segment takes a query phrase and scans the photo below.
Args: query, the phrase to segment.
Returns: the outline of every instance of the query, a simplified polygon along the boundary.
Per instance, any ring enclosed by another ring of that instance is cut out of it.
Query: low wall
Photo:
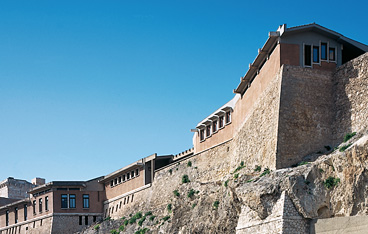
[[[368,216],[351,216],[349,217],[338,217],[326,219],[322,219],[312,220],[311,225],[310,234],[336,234],[340,233],[359,234],[366,234],[368,231]]]

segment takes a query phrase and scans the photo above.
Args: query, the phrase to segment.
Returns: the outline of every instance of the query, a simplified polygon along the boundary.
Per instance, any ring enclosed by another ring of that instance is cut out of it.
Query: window
[[[88,225],[88,216],[85,216],[85,225]]]
[[[110,185],[111,187],[115,184],[113,184],[113,180],[110,181]]]
[[[319,63],[319,47],[317,46],[313,46],[313,63]]]
[[[69,208],[76,208],[76,195],[74,194],[70,194],[69,197]]]
[[[327,60],[327,43],[321,43],[321,60]]]
[[[331,48],[330,46],[329,51],[329,60],[332,61],[336,61],[336,52],[335,48]]]
[[[48,196],[46,196],[45,199],[45,211],[48,211],[48,207],[49,209],[48,204]]]
[[[226,119],[225,117],[226,124],[230,123],[231,121],[231,112],[229,111],[227,112],[226,113]]]
[[[18,209],[16,206],[15,211],[15,223],[18,223]]]
[[[93,222],[96,222],[97,221],[97,217],[95,216],[93,216]]]
[[[118,183],[121,183],[121,176],[119,176],[118,179]]]
[[[61,208],[68,208],[68,198],[67,194],[62,194],[61,197]]]
[[[114,184],[116,185],[118,181],[117,182],[117,178],[115,178],[114,181],[115,183]]]
[[[36,212],[36,200],[34,200],[32,206],[33,204],[33,213],[35,216]]]
[[[27,204],[24,204],[24,221],[27,221]]]
[[[206,137],[209,137],[211,134],[211,125],[207,125],[206,128]]]
[[[39,201],[39,213],[42,213],[42,198],[40,198]]]
[[[219,119],[219,128],[223,128],[224,126],[224,116],[220,116]]]
[[[139,176],[139,169],[136,169],[136,176]]]
[[[200,129],[200,140],[203,141],[204,139],[204,132],[205,130],[204,129]]]
[[[217,123],[219,122],[215,121],[212,123],[212,131],[215,132],[217,131]]]
[[[307,66],[311,66],[311,45],[304,45],[304,65]]]
[[[134,171],[131,171],[131,177],[133,178],[135,175]]]
[[[6,226],[10,225],[9,224],[9,210],[6,210]]]
[[[82,216],[79,216],[79,225],[82,225]]]
[[[128,173],[126,175],[128,181],[130,178],[130,173]]]
[[[83,197],[83,208],[89,208],[89,194],[84,194]]]
[[[124,175],[122,177],[124,182],[126,180],[126,176]]]

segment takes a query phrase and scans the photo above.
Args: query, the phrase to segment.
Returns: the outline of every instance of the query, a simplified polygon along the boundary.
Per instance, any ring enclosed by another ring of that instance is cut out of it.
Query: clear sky
[[[35,177],[44,177],[47,181],[58,180],[88,180],[111,172],[153,153],[163,154],[176,154],[192,147],[192,134],[190,130],[200,121],[233,97],[233,91],[266,40],[270,31],[275,31],[280,24],[287,23],[289,27],[315,22],[368,45],[367,14],[368,2],[338,1],[289,1],[128,1],[24,1],[10,0],[0,2],[0,180],[11,177],[29,180]]]

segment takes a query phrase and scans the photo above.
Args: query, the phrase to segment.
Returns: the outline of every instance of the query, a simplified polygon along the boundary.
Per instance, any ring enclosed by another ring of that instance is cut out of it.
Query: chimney
[[[31,181],[33,185],[40,186],[40,185],[44,185],[45,183],[45,179],[44,178],[40,178],[36,177],[37,178],[32,179],[32,181]]]

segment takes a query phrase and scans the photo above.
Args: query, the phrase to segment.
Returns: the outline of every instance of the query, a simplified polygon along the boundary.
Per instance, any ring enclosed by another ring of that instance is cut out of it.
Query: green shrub
[[[137,219],[141,219],[143,215],[142,214],[141,212],[137,212],[135,215],[130,218],[129,223],[131,224],[135,223]]]
[[[189,197],[187,198],[191,198],[195,193],[195,191],[196,190],[190,189],[187,195]]]
[[[248,183],[249,183],[253,181],[255,179],[250,179],[245,182]]]
[[[109,216],[105,218],[104,221],[108,221],[111,220],[111,217]]]
[[[265,168],[261,175],[260,176],[260,177],[264,176],[268,174],[270,174],[270,172],[269,168]]]
[[[120,232],[115,229],[109,231],[111,232],[109,233],[114,234],[120,234],[118,233]]]
[[[220,203],[217,199],[213,204],[214,209],[218,209],[218,207]]]
[[[224,186],[227,187],[228,187],[228,184],[229,180],[227,180],[224,182]]]
[[[170,219],[170,216],[169,215],[162,218],[162,219],[164,222]]]
[[[235,174],[234,175],[234,179],[237,179],[239,177],[239,173]]]
[[[149,211],[145,213],[145,216],[149,216],[153,214],[151,213],[153,212]]]
[[[192,209],[195,208],[195,207],[197,204],[198,203],[193,203],[192,205]]]
[[[187,166],[190,167],[192,166],[192,162],[190,161],[188,161]]]
[[[198,169],[197,165],[196,167],[193,168]]]
[[[233,174],[237,172],[245,167],[244,162],[243,160],[240,164],[240,166],[239,166],[234,170]]]
[[[129,223],[129,220],[127,219],[125,221],[124,219],[124,224],[126,227]]]
[[[178,190],[174,190],[173,192],[174,196],[179,197],[180,197],[180,192],[179,194]]]
[[[173,212],[172,211],[172,204],[168,204],[167,207],[169,213]]]
[[[151,221],[153,221],[154,220],[156,216],[152,215],[149,219]]]
[[[338,150],[341,152],[345,151],[348,147],[349,148],[352,144],[348,144],[348,145],[343,146]]]
[[[122,224],[119,228],[119,232],[123,232],[125,228],[124,224],[123,226]]]
[[[261,166],[257,165],[256,164],[254,171],[257,172],[261,172]]]
[[[321,167],[319,170],[320,173],[323,173],[324,171]]]
[[[333,187],[338,185],[340,183],[340,179],[339,178],[335,178],[330,176],[330,177],[327,178],[324,182],[324,186],[328,189],[333,188]]]
[[[121,220],[125,220],[126,218],[124,215],[121,219]]]
[[[143,228],[145,229],[140,229],[135,232],[135,234],[144,234],[148,231],[150,230],[147,228]]]
[[[344,142],[346,142],[352,138],[352,137],[356,135],[356,132],[352,132],[352,133],[349,134],[349,133],[344,136]]]
[[[310,162],[302,161],[299,163],[298,162],[298,166],[300,166],[310,164]]]
[[[98,224],[94,226],[94,230],[99,230],[100,228],[100,224]]]
[[[189,183],[190,181],[188,175],[183,175],[182,178],[182,183]]]
[[[141,226],[142,226],[142,225],[146,218],[146,216],[144,216],[139,220],[138,225]]]

